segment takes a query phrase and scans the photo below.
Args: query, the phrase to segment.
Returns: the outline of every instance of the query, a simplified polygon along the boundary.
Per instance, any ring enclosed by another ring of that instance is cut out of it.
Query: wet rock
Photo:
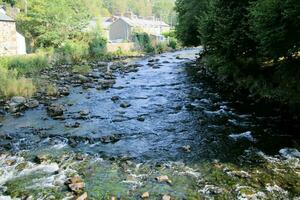
[[[64,110],[65,110],[64,106],[59,104],[51,104],[51,105],[47,107],[47,114],[51,117],[53,118],[62,116],[64,114]]]
[[[71,191],[77,193],[75,194],[80,194],[83,190],[85,186],[84,182],[83,181],[80,176],[75,176],[71,178],[70,178],[66,183]]]
[[[81,83],[85,83],[89,81],[89,78],[83,75],[79,74],[78,74],[74,76],[74,78],[76,81],[77,82]]]
[[[182,146],[181,149],[186,152],[191,152],[191,146],[189,145],[185,145],[187,146]]]
[[[145,121],[145,117],[144,116],[140,116],[136,118],[138,119],[136,120],[143,122]]]
[[[58,90],[59,94],[63,95],[64,96],[68,96],[70,93],[70,88],[68,87],[59,87]]]
[[[160,176],[159,176],[155,178],[158,182],[165,182],[171,184],[172,182],[169,178],[168,176],[164,175]]]
[[[253,138],[252,133],[251,131],[248,131],[243,133],[237,134],[230,134],[229,137],[230,138],[234,140],[234,141],[243,140],[248,140],[252,142],[253,142],[257,141]]]
[[[85,110],[82,110],[79,112],[80,116],[88,116],[90,113],[91,112],[87,109],[83,109]]]
[[[171,196],[167,195],[163,195],[162,200],[171,200]]]
[[[7,159],[9,160],[5,160],[5,164],[9,166],[11,166],[15,164],[16,164],[16,160],[14,159]]]
[[[31,99],[27,101],[25,105],[26,107],[31,108],[35,108],[39,106],[39,101],[32,99]]]
[[[120,104],[120,107],[123,108],[127,108],[131,106],[131,104],[127,102],[124,102]]]
[[[22,171],[29,165],[25,162],[21,162],[23,163],[18,164],[15,169],[19,171]]]
[[[3,125],[2,122],[1,124],[0,122],[0,129]]]
[[[121,62],[115,62],[113,63],[108,67],[112,70],[116,70],[124,67],[124,64]]]
[[[66,124],[65,122],[65,127],[70,128],[79,128],[80,127],[80,123],[78,122],[67,122]]]
[[[88,75],[88,76],[95,79],[99,79],[101,76],[102,75],[98,72],[93,72],[89,74]]]
[[[171,62],[168,61],[164,61],[161,63],[167,64]]]
[[[142,199],[146,199],[150,197],[150,196],[149,192],[144,192],[141,196]]]
[[[24,109],[25,107],[26,99],[24,97],[18,96],[13,97],[11,100],[10,100],[8,104],[9,110],[10,112],[15,113],[20,111]]]
[[[285,149],[281,149],[279,152],[282,157],[287,158],[300,158],[300,153],[297,149],[287,148],[283,148]]]
[[[96,88],[96,89],[101,90],[109,89],[110,88],[116,83],[115,79],[101,79],[103,80],[99,80],[98,83],[99,84]]]
[[[101,142],[106,144],[109,143],[114,143],[118,142],[121,138],[121,134],[114,134],[112,135],[104,136],[100,138],[100,140]]]
[[[114,101],[114,102],[119,100],[121,98],[118,96],[115,96],[111,97],[111,100]]]
[[[68,141],[69,146],[73,148],[74,148],[78,145],[77,141],[73,138],[69,138]]]
[[[40,164],[48,161],[49,160],[49,156],[46,154],[40,154],[42,155],[37,155],[35,159],[36,162]]]
[[[87,200],[88,199],[88,195],[86,191],[85,193],[76,198],[76,200]]]
[[[209,195],[221,194],[223,191],[223,189],[213,185],[205,185],[203,189],[199,190],[202,194]]]

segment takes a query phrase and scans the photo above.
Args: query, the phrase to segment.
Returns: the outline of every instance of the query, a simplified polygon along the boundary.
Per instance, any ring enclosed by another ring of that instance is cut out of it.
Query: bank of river
[[[90,82],[80,75],[73,78],[68,88],[70,94],[55,100],[48,100],[36,108],[24,111],[18,117],[8,114],[1,119],[0,134],[1,138],[0,185],[0,199],[75,199],[80,196],[84,197],[86,192],[90,199],[140,199],[143,194],[145,198],[149,195],[149,199],[234,199],[300,199],[300,165],[299,140],[297,130],[281,125],[282,116],[263,115],[252,109],[243,109],[248,106],[237,100],[229,101],[216,92],[211,85],[198,77],[198,70],[195,60],[199,49],[192,49],[158,55],[152,58],[134,60],[123,66],[101,63],[95,65],[93,71],[89,76],[94,82]],[[48,111],[54,102],[57,110],[62,105],[63,115]],[[68,73],[56,81],[63,86],[68,83]],[[107,69],[114,73],[106,73]]]

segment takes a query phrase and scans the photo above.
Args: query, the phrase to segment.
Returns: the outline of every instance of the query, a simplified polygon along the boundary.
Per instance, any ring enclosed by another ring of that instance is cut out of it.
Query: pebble
[[[146,199],[150,197],[150,196],[149,192],[146,192],[142,194],[141,198]]]
[[[171,197],[168,195],[163,195],[162,200],[171,200]]]
[[[165,175],[160,176],[156,177],[156,180],[159,182],[166,182],[170,184],[173,182],[169,179],[169,177]]]

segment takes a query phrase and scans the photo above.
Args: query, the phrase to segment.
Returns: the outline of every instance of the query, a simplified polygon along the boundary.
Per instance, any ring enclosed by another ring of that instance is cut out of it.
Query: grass
[[[33,76],[39,73],[40,71],[49,67],[49,63],[48,58],[46,54],[34,54],[30,55],[14,56],[10,56],[0,57],[0,97],[9,98],[13,96],[18,96],[31,97],[36,91],[36,87],[31,78],[26,78],[25,75]]]
[[[13,69],[17,70],[19,76],[20,75],[31,75],[38,74],[40,71],[49,67],[49,60],[47,55],[45,54],[29,54],[31,55],[11,56],[1,57],[0,60],[0,67],[2,68],[6,68],[10,70],[14,70]]]
[[[33,84],[32,80],[24,77],[18,77],[17,72],[16,70],[9,70],[5,68],[0,68],[0,97],[3,96],[1,97],[9,98],[15,96],[19,96],[30,97],[35,93],[36,89],[35,85]]]

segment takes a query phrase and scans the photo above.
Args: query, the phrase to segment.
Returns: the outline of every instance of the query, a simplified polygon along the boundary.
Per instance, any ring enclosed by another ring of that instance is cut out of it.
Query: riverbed
[[[148,58],[133,59],[128,62],[140,65],[138,70],[129,73],[115,72],[116,80],[112,87],[102,90],[91,88],[86,89],[79,85],[70,87],[70,95],[52,101],[65,107],[64,118],[59,120],[48,117],[47,106],[42,104],[37,108],[25,111],[18,117],[8,114],[1,119],[0,135],[4,136],[0,145],[2,153],[0,164],[0,199],[75,199],[86,192],[90,199],[141,199],[144,193],[147,199],[228,199],[300,199],[300,167],[299,138],[296,130],[281,124],[282,116],[262,113],[252,105],[248,105],[238,100],[229,100],[217,91],[213,85],[201,79],[196,61],[200,48],[186,50],[166,53]],[[68,187],[67,180],[75,176],[80,176],[84,185],[80,192],[74,192]]]

